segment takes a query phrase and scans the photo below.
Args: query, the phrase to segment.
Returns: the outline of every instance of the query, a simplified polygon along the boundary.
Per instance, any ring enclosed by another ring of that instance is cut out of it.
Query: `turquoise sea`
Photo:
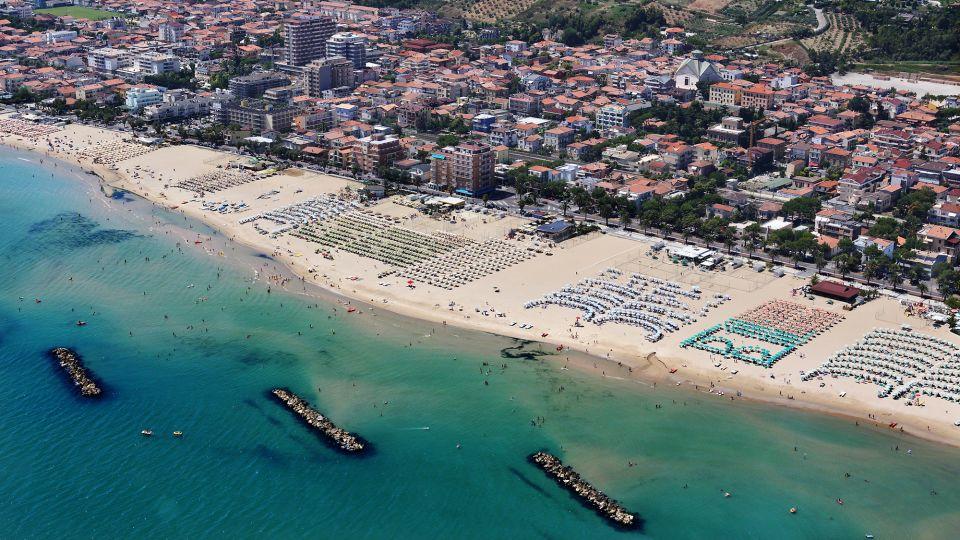
[[[265,278],[276,271],[272,260],[214,237],[208,241],[209,229],[129,196],[107,197],[90,176],[40,161],[38,156],[0,150],[0,259],[4,274],[0,286],[0,538],[186,537],[365,538],[860,538],[952,538],[960,526],[960,450],[856,425],[853,421],[600,376],[614,366],[564,370],[564,357],[538,355],[538,345],[402,319],[375,308],[351,315],[337,302],[305,295],[296,280],[285,291]],[[646,521],[641,532],[618,532],[525,461],[527,454],[547,448]],[[335,453],[265,395],[268,388],[288,385],[341,425],[373,442],[375,453],[362,459]],[[81,401],[44,352],[55,346],[73,346],[108,390],[102,401]],[[153,438],[140,437],[146,427],[156,432]]]

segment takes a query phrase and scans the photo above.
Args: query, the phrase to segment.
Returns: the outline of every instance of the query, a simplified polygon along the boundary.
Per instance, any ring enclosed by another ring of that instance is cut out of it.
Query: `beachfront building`
[[[479,195],[493,190],[495,186],[493,172],[495,160],[494,152],[490,146],[485,144],[464,143],[454,147],[447,147],[431,155],[431,179],[435,184],[443,186],[451,186],[458,192],[469,195]]]
[[[221,124],[236,124],[247,130],[256,133],[268,131],[286,132],[291,127],[295,109],[285,105],[272,103],[261,100],[246,100],[242,101],[223,105],[217,113],[217,121]]]
[[[356,163],[359,169],[367,173],[372,173],[389,166],[404,157],[404,152],[398,138],[378,133],[359,139],[359,149],[355,154]]]
[[[149,120],[171,120],[210,115],[216,104],[227,101],[226,94],[219,90],[215,93],[196,94],[184,89],[175,89],[164,92],[161,103],[146,106],[143,110],[144,116]]]
[[[160,88],[148,86],[136,86],[128,89],[125,95],[125,106],[132,112],[137,112],[148,106],[158,104],[162,102],[164,91]]]

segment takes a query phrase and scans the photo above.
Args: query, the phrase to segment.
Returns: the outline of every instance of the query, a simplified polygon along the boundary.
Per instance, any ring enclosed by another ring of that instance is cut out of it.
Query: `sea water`
[[[960,527],[959,450],[832,417],[604,376],[617,368],[598,361],[597,369],[562,369],[566,360],[548,347],[401,318],[369,306],[348,314],[343,304],[307,295],[296,279],[284,285],[270,278],[283,272],[269,256],[236,246],[202,225],[127,195],[102,192],[92,176],[33,154],[0,151],[0,263],[0,521],[3,538],[270,536],[280,538],[529,538],[651,537],[656,538],[858,538],[948,538]],[[641,532],[618,532],[526,461],[527,455],[542,448],[554,453],[645,521]],[[265,394],[274,386],[289,386],[341,426],[370,440],[375,451],[362,458],[336,453]],[[107,391],[102,400],[82,400],[45,353],[54,346],[74,347]]]

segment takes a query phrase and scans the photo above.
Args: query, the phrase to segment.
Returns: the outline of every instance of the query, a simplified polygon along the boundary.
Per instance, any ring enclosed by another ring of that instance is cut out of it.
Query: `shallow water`
[[[0,152],[0,258],[6,269],[0,288],[0,421],[0,520],[6,537],[122,536],[170,537],[271,534],[280,537],[490,537],[819,538],[861,538],[868,531],[880,538],[947,538],[960,526],[957,450],[855,425],[848,420],[601,377],[600,370],[562,370],[563,357],[525,354],[539,345],[409,321],[372,308],[349,316],[341,305],[269,286],[275,262],[224,242],[207,228],[134,199],[105,197],[87,175],[39,166],[35,155]],[[525,461],[528,453],[547,448],[646,520],[643,533],[616,531]],[[292,388],[339,424],[373,442],[375,453],[360,459],[333,452],[265,394],[278,384]],[[50,347],[73,346],[108,390],[101,401],[81,400],[44,354]],[[139,436],[144,427],[156,431],[152,439]]]

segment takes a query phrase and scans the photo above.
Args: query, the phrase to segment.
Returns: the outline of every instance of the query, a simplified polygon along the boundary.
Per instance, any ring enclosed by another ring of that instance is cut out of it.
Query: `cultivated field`
[[[864,42],[864,30],[856,19],[850,15],[828,12],[826,16],[830,25],[828,30],[819,35],[802,40],[802,44],[809,50],[818,52],[827,51],[839,53],[854,53],[861,48]]]

